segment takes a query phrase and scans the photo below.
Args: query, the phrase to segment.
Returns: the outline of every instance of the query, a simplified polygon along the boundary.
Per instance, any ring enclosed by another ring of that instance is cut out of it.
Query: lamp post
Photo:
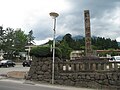
[[[55,36],[56,30],[55,32],[56,24],[56,18],[60,15],[58,13],[52,12],[48,14],[52,17],[53,21],[54,19],[53,28],[54,33],[53,38],[53,56],[52,69],[52,84],[54,84],[54,73],[55,75],[54,71],[54,67],[55,55]]]

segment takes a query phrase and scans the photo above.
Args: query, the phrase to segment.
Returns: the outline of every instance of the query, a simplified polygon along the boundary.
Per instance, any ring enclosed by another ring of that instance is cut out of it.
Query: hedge
[[[39,57],[52,57],[53,56],[53,52],[52,54],[50,46],[39,46],[32,48],[30,52],[31,57],[32,56]],[[55,57],[57,57],[61,58],[62,57],[61,50],[60,49],[56,47],[55,50]]]

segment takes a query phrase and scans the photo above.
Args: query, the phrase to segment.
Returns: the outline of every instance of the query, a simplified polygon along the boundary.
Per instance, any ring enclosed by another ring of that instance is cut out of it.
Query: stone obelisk
[[[91,56],[92,54],[91,41],[91,37],[90,24],[90,17],[89,10],[84,10],[84,14],[85,28],[85,52],[86,56]]]

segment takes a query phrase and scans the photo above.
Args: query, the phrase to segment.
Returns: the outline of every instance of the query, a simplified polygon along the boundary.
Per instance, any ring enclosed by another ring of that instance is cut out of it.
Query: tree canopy
[[[28,45],[28,41],[30,41],[29,37],[30,38],[31,37],[31,41],[35,40],[34,39],[33,37],[32,39],[33,35],[32,37],[33,32],[32,32],[30,37],[29,33],[28,35],[24,33],[24,31],[20,29],[13,30],[15,29],[11,28],[6,28],[4,31],[2,26],[1,28],[0,26],[0,49],[4,51],[5,54],[6,52],[6,58],[13,58],[13,56],[15,56],[19,54],[19,52],[24,52],[25,50],[25,46]]]
[[[78,40],[72,38],[72,35],[68,33],[68,34],[65,35],[62,40],[56,43],[56,46],[60,48],[62,52],[62,57],[65,58],[69,58],[70,54],[71,51],[74,50],[85,50],[85,38],[80,39],[76,39]],[[95,38],[91,38],[92,49],[95,50],[104,50],[115,49],[119,49],[119,48],[118,44],[116,40],[111,40],[110,38],[98,37],[93,37]]]

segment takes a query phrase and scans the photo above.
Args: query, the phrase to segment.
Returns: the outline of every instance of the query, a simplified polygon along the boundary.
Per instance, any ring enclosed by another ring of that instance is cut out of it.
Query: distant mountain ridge
[[[77,35],[72,37],[74,40],[83,39],[84,37],[85,36]],[[64,35],[61,35],[55,38],[57,39],[55,40],[59,41],[63,39]],[[92,38],[98,38],[96,36],[92,36]],[[118,42],[118,46],[120,46],[120,42]]]
[[[83,39],[84,37],[85,36],[77,35],[76,36],[72,36],[72,37],[74,40]],[[62,40],[64,36],[65,35],[61,35],[57,37],[56,36],[56,40]],[[96,36],[92,36],[92,38],[98,38]]]
[[[74,40],[83,39],[84,37],[80,35],[77,35],[72,37]],[[62,40],[64,36],[65,35],[61,35],[57,37],[56,36],[56,40]]]
[[[77,35],[72,37],[74,40],[83,39],[84,37],[80,35]]]
[[[118,46],[120,46],[120,42],[118,42]]]
[[[60,35],[56,37],[56,41],[57,39],[58,41],[63,39],[64,36],[62,35]]]

